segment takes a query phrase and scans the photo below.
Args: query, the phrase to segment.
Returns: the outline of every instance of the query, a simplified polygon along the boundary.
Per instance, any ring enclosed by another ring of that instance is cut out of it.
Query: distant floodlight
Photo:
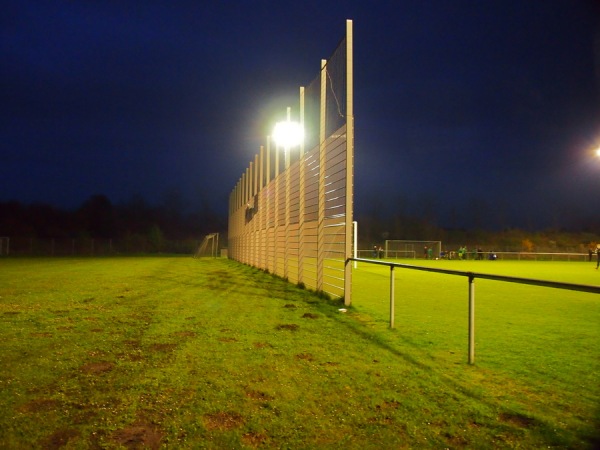
[[[600,157],[600,149],[599,147],[596,151],[596,156]]]
[[[300,145],[304,138],[304,131],[302,125],[299,123],[291,121],[287,121],[283,122],[277,122],[273,131],[272,137],[276,144],[287,149]]]

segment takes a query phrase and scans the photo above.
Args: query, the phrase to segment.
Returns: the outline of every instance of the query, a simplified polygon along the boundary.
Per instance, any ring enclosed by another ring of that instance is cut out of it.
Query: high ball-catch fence
[[[344,297],[346,305],[351,303],[351,269],[346,260],[352,255],[353,185],[353,154],[354,136],[353,125],[352,20],[346,21],[346,35],[329,59],[321,61],[320,73],[309,86],[300,88],[299,105],[299,124],[304,133],[304,138],[299,144],[299,151],[278,141],[273,146],[269,136],[230,194],[229,207],[229,258],[260,268],[317,291],[325,292],[335,297]],[[288,123],[291,111],[288,107]]]

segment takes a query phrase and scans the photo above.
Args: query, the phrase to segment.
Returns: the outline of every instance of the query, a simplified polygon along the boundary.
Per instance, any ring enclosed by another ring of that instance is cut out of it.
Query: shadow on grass
[[[454,393],[469,398],[478,404],[488,409],[491,414],[491,419],[510,429],[526,430],[539,436],[540,440],[558,445],[569,445],[569,441],[562,435],[556,432],[556,425],[537,417],[533,417],[516,409],[508,407],[480,393],[481,389],[473,388],[459,381],[450,374],[444,372],[445,364],[411,339],[401,335],[397,330],[369,330],[364,323],[353,316],[354,308],[344,306],[343,299],[326,299],[313,292],[307,292],[306,296],[301,300],[325,316],[335,321],[357,337],[402,360],[406,363],[429,374],[434,375],[445,388],[450,396]],[[597,449],[600,435],[579,435]],[[468,373],[473,371],[484,373],[483,369],[469,365],[466,361],[458,366]],[[400,349],[391,340],[399,340],[411,348],[417,356]],[[289,289],[303,291],[298,287],[289,285]],[[343,307],[348,310],[347,314],[340,312]]]
[[[498,389],[499,395],[504,396],[503,382],[510,381],[476,366],[470,366],[465,362],[454,367],[430,352],[420,344],[394,330],[369,329],[367,325],[359,319],[357,311],[352,307],[346,308],[342,299],[329,299],[322,294],[307,290],[287,282],[283,279],[255,268],[232,261],[226,261],[214,266],[215,270],[207,278],[218,275],[219,283],[232,283],[247,290],[254,288],[261,291],[267,290],[269,297],[286,302],[290,299],[297,302],[303,302],[326,317],[338,323],[350,333],[411,366],[428,374],[444,387],[449,397],[454,393],[470,399],[489,412],[483,414],[489,422],[508,430],[515,440],[522,430],[540,437],[539,440],[557,445],[568,446],[573,443],[568,440],[576,435],[594,447],[598,441],[598,437],[591,432],[580,431],[570,435],[556,430],[556,424],[539,417],[536,413],[529,415],[520,410],[521,399],[516,399],[517,404],[513,407],[496,399],[493,390],[489,395],[485,395],[485,387],[477,382],[477,378],[485,377]],[[464,378],[456,371],[463,369]],[[343,308],[347,309],[347,314],[339,311]],[[480,425],[474,420],[474,426]],[[498,381],[494,384],[494,376]]]

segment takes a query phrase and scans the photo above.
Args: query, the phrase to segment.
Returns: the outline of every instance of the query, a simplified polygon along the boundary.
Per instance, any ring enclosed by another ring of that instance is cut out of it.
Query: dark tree
[[[88,232],[91,237],[96,238],[111,238],[116,236],[116,224],[114,210],[110,201],[105,195],[93,195],[81,206],[77,212],[78,221],[82,229]]]

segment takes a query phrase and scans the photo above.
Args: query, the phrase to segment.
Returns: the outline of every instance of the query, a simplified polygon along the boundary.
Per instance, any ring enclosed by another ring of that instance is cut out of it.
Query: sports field
[[[467,280],[461,277],[396,269],[396,328],[389,331],[389,268],[360,264],[354,272],[353,307],[343,314],[341,302],[322,299],[262,272],[227,260],[181,258],[0,259],[0,448],[429,448],[592,448],[599,443],[600,415],[600,295],[480,280],[476,280],[476,365],[467,364]],[[441,267],[595,285],[600,285],[600,275],[589,262],[428,261],[418,263]]]

